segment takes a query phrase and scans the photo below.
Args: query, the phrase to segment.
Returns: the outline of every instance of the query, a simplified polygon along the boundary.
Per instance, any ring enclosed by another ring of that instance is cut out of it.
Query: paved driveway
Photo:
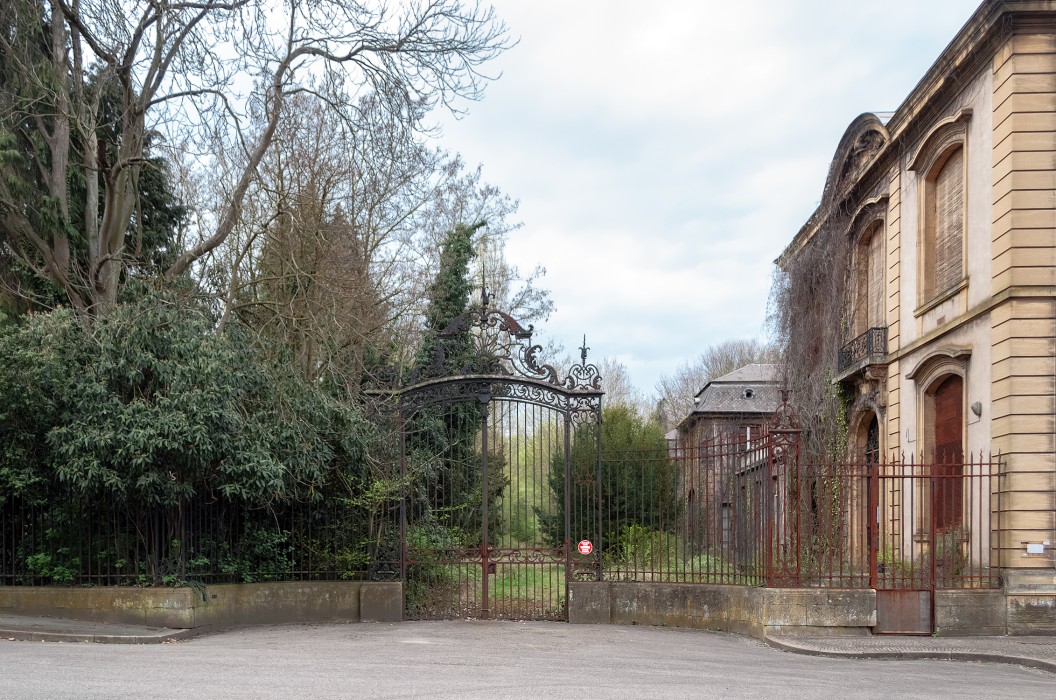
[[[681,629],[500,622],[441,622],[425,623],[288,626],[246,628],[168,644],[138,646],[0,641],[0,698],[191,698],[214,697],[288,698],[304,697],[387,698],[420,697],[571,698],[830,697],[935,697],[1056,698],[1056,678],[1052,674],[1001,664],[931,661],[885,661],[828,659],[787,654],[740,636]]]

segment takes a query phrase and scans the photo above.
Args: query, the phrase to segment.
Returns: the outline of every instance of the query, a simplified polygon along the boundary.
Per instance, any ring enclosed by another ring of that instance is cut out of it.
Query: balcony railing
[[[866,361],[865,364],[872,364],[882,362],[887,353],[887,327],[872,327],[848,343],[840,350],[838,358],[838,372],[841,373]]]

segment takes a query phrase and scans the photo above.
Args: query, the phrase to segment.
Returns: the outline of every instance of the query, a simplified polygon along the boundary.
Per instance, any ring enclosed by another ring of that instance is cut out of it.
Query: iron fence
[[[801,460],[794,435],[769,434],[750,442],[737,435],[716,435],[694,447],[672,443],[663,457],[604,453],[601,462],[602,491],[599,531],[607,533],[601,557],[601,578],[612,580],[731,584],[782,587],[899,588],[944,589],[995,588],[1000,585],[997,550],[1000,527],[999,460],[980,456],[954,463],[938,463],[917,458],[861,459],[822,463]]]
[[[999,541],[1003,528],[1000,498],[1000,462],[988,456],[976,455],[965,460],[924,462],[919,457],[869,465],[870,481],[869,510],[877,512],[877,531],[870,550],[871,587],[884,590],[908,589],[923,590],[946,589],[997,588],[1001,585]]]
[[[306,503],[280,503],[256,510],[210,493],[168,508],[138,508],[110,495],[85,495],[61,489],[46,500],[31,500],[17,495],[0,499],[0,585],[170,585],[291,580],[347,580],[369,578],[399,578],[399,544],[394,526],[382,527],[396,517],[394,508],[366,510],[352,500],[336,498]]]
[[[561,502],[569,510],[567,539],[555,530],[553,548],[571,540],[568,574],[571,578],[764,586],[874,588],[880,590],[978,589],[999,587],[1002,522],[1000,460],[981,456],[944,464],[912,457],[817,463],[800,458],[795,432],[771,431],[756,439],[718,434],[692,447],[674,443],[653,452],[603,450],[598,460],[574,461],[564,494],[557,492],[563,480],[548,477],[549,458],[531,464],[538,502],[508,495],[498,501],[508,510],[500,520],[511,534],[517,522],[561,515]],[[401,498],[395,496],[366,505],[356,499],[333,497],[310,503],[279,503],[257,510],[210,493],[171,508],[137,508],[113,496],[89,496],[60,490],[37,502],[17,495],[0,499],[0,585],[159,585],[286,580],[400,579],[408,558],[400,527]],[[564,565],[540,559],[543,571],[559,571],[560,582],[517,584],[556,590],[562,587]],[[575,543],[588,539],[596,549],[587,556],[576,552]],[[493,559],[504,553],[498,540],[488,549]],[[511,473],[513,481],[524,482],[523,474]]]
[[[603,451],[601,462],[601,531],[607,534],[601,553],[603,577],[610,580],[752,584],[763,584],[762,548],[765,520],[760,488],[765,471],[766,455],[759,442],[751,443],[721,435],[690,449],[671,444],[666,453],[657,454]]]

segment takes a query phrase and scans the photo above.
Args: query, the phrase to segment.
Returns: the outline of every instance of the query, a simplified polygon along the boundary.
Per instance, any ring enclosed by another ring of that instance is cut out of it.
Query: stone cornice
[[[1023,300],[1034,299],[1050,301],[1056,296],[1056,287],[1041,286],[1033,287],[1025,286],[1007,288],[988,298],[982,303],[901,347],[891,350],[884,359],[888,363],[899,361],[923,347],[933,343],[1006,303],[1012,300]]]

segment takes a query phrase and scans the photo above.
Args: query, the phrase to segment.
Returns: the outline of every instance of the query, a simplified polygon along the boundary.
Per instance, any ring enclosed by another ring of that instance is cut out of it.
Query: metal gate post
[[[571,491],[572,487],[570,457],[570,428],[572,420],[571,414],[566,414],[564,418],[563,444],[564,466],[564,501],[563,505],[564,517],[564,548],[565,570],[565,616],[567,621],[568,613],[568,602],[570,598],[570,581],[573,576],[574,566],[570,542],[571,538]]]
[[[773,549],[774,527],[771,504],[773,500],[773,478],[775,462],[778,457],[774,444],[775,431],[769,433],[769,447],[770,453],[767,460],[767,464],[763,488],[760,489],[761,495],[761,502],[754,505],[759,512],[759,516],[762,520],[760,532],[764,538],[763,549],[763,555],[765,563],[765,579],[767,587],[773,587],[775,577],[773,559]]]
[[[400,493],[400,500],[399,513],[400,561],[401,581],[406,591],[407,577],[407,503],[412,491],[406,479],[406,429],[405,418],[402,406],[398,406],[399,456],[400,482],[404,485]]]
[[[489,619],[489,577],[490,565],[488,512],[489,508],[488,466],[489,456],[488,433],[488,410],[490,397],[483,393],[478,398],[482,407],[481,428],[482,432],[481,455],[481,463],[482,475],[481,479],[482,517],[481,556],[482,578],[482,600],[481,619]]]
[[[598,535],[596,577],[599,582],[603,580],[603,562],[604,526],[602,498],[602,428],[601,399],[599,399],[594,425],[597,453],[596,503],[595,515],[597,519],[597,531]]]
[[[936,488],[935,463],[930,468],[930,487],[931,495],[929,507],[929,547],[930,569],[929,583],[930,613],[930,623],[931,631],[935,632],[935,599],[937,568],[937,554],[936,547],[937,543],[936,532],[937,523],[936,514]]]
[[[870,460],[867,466],[867,495],[866,514],[869,578],[869,587],[875,590],[878,584],[878,555],[880,518],[879,517],[879,481],[877,475],[876,463]]]

